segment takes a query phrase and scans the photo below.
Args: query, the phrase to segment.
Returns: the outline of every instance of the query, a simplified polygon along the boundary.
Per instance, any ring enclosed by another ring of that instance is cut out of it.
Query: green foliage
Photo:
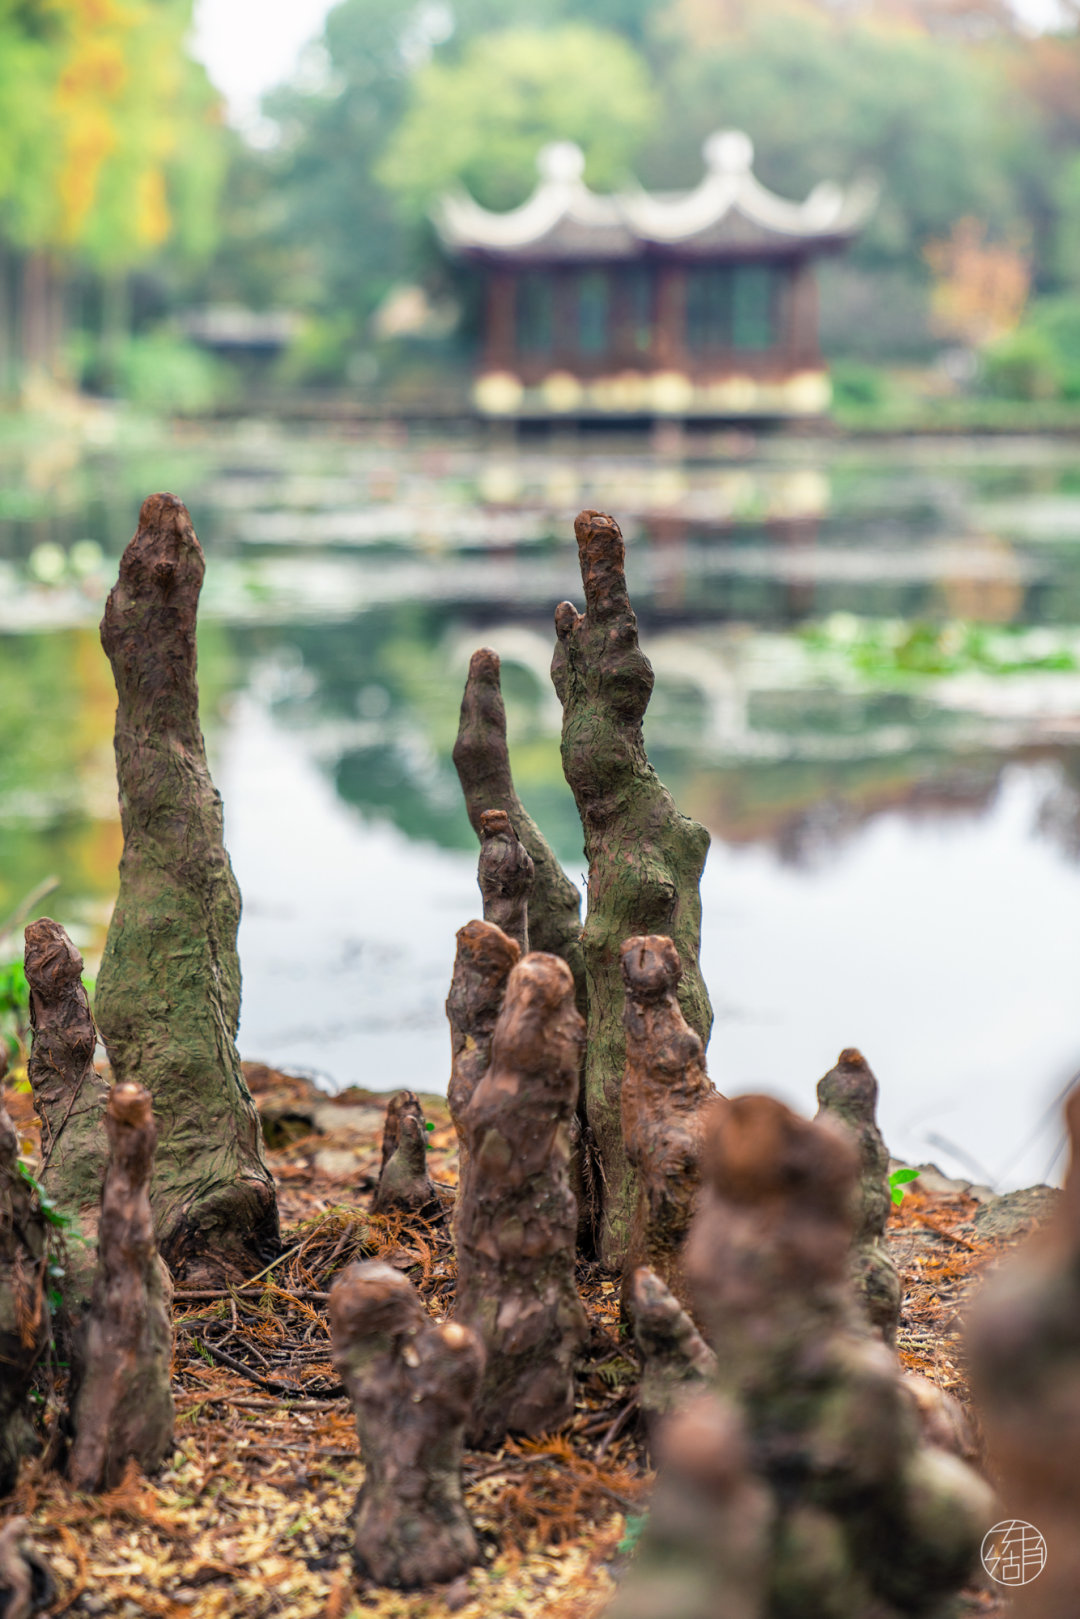
[[[657,106],[645,62],[623,38],[576,22],[546,31],[521,29],[487,35],[472,41],[455,61],[432,61],[415,75],[409,106],[377,167],[377,175],[413,215],[422,215],[436,195],[455,183],[463,183],[477,199],[491,208],[506,208],[523,201],[536,183],[536,155],[545,142],[575,140],[586,153],[586,179],[603,190],[620,179],[655,121]]]
[[[920,621],[860,619],[849,613],[835,613],[828,620],[806,627],[802,638],[811,649],[833,655],[865,677],[889,680],[899,676],[940,676],[976,671],[998,676],[1036,672],[1074,672],[1080,665],[1074,639],[1049,629],[1017,629],[960,621],[937,624]]]
[[[999,339],[987,347],[982,356],[982,379],[987,392],[1002,398],[1027,401],[1052,398],[1060,391],[1053,347],[1046,334],[1034,326],[1025,326]]]
[[[29,1029],[29,989],[21,959],[15,959],[0,966],[0,1036],[7,1046],[9,1059],[22,1059],[25,1055]]]
[[[648,1514],[628,1514],[624,1521],[624,1533],[616,1548],[617,1553],[621,1555],[630,1555],[634,1553],[637,1547],[648,1520]]]
[[[855,409],[879,406],[887,399],[889,391],[888,379],[880,369],[854,360],[840,360],[833,365],[830,371],[834,404],[842,409],[847,408]]]
[[[118,392],[133,404],[164,414],[193,415],[213,409],[227,391],[228,381],[221,365],[214,358],[184,339],[160,331],[130,338],[121,348],[116,360]]]
[[[901,1205],[904,1195],[903,1187],[919,1178],[920,1171],[910,1168],[901,1168],[889,1174],[889,1182],[891,1198],[894,1205]]]

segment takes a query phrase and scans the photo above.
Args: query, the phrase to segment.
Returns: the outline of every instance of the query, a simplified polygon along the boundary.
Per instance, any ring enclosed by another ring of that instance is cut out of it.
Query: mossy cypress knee
[[[656,933],[672,938],[683,965],[678,997],[685,1020],[706,1046],[713,1016],[699,966],[701,909],[700,881],[709,844],[707,830],[681,814],[647,759],[641,724],[653,687],[652,667],[638,645],[637,624],[626,589],[624,540],[613,517],[586,510],[574,522],[587,607],[583,616],[567,601],[555,611],[557,642],[551,676],[563,707],[562,762],[581,816],[589,871],[588,913],[582,936],[587,981],[588,1037],[585,1077],[587,1118],[602,1162],[600,1255],[612,1268],[621,1268],[627,1257],[637,1189],[623,1144],[620,1097],[626,1058],[620,947],[627,938]]]
[[[118,695],[115,746],[124,842],[119,888],[97,983],[95,1013],[117,1081],[142,1083],[151,1092],[160,1132],[151,1198],[158,1246],[174,1273],[187,1279],[256,1270],[280,1249],[275,1192],[264,1156],[259,1116],[240,1069],[235,1041],[240,1007],[240,970],[236,944],[241,899],[223,842],[222,804],[208,771],[199,720],[196,675],[196,612],[206,563],[183,503],[171,494],[157,494],[143,503],[137,532],[121,559],[119,580],[108,598],[101,627],[102,644],[112,664]]]
[[[29,1415],[29,1398],[36,1368],[48,1346],[50,1335],[49,1307],[45,1297],[46,1221],[35,1193],[19,1169],[17,1136],[11,1119],[0,1100],[0,1369],[0,1497],[8,1494],[15,1485],[20,1459],[34,1449],[36,1443]]]
[[[454,973],[445,1008],[451,1031],[452,1068],[446,1097],[459,1144],[459,1178],[468,1152],[464,1126],[465,1109],[490,1063],[492,1037],[503,1006],[509,973],[520,957],[519,945],[494,924],[474,919],[458,930]]]
[[[517,835],[508,815],[501,809],[488,809],[481,813],[481,851],[478,870],[478,882],[484,902],[484,920],[496,925],[517,942],[523,954],[529,952],[529,898],[534,884],[535,864]]]

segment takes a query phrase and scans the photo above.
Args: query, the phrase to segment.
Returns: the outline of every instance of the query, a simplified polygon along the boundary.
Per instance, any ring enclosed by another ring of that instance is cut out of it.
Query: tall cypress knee
[[[478,1544],[464,1505],[460,1472],[464,1429],[483,1367],[483,1349],[475,1334],[457,1323],[433,1324],[408,1278],[388,1265],[372,1262],[351,1265],[334,1283],[328,1303],[334,1363],[353,1404],[366,1474],[354,1508],[354,1548],[356,1560],[379,1584],[408,1588],[453,1580],[478,1559]]]
[[[46,1223],[36,1196],[18,1168],[18,1143],[12,1120],[0,1100],[0,1497],[8,1494],[16,1482],[20,1458],[36,1447],[28,1405],[35,1369],[48,1344],[50,1335],[49,1308],[45,1297]]]
[[[559,956],[567,962],[573,972],[579,1010],[584,1014],[585,976],[581,947],[580,895],[518,796],[512,780],[507,743],[506,715],[500,687],[500,660],[493,650],[483,647],[472,654],[453,755],[471,823],[479,839],[482,835],[482,814],[495,808],[504,811],[536,868],[529,903],[530,948]]]
[[[708,1110],[718,1096],[705,1071],[701,1040],[687,1024],[676,997],[682,967],[673,942],[662,935],[626,940],[619,953],[626,996],[623,1015],[627,1060],[621,1099],[622,1130],[627,1158],[637,1178],[638,1192],[630,1243],[630,1259],[624,1279],[625,1305],[633,1266],[648,1265],[685,1304],[689,1296],[682,1275],[681,1250],[694,1213],[701,1181],[700,1160]]]
[[[842,1123],[851,1133],[859,1155],[856,1214],[851,1263],[852,1282],[869,1321],[891,1348],[895,1346],[903,1293],[898,1272],[886,1243],[886,1229],[891,1202],[888,1174],[889,1153],[876,1120],[878,1083],[861,1053],[853,1047],[841,1052],[837,1065],[818,1082],[819,1118],[830,1117]]]
[[[26,926],[24,965],[30,993],[31,1050],[27,1069],[36,1111],[42,1122],[43,1183],[53,1200],[66,1212],[78,1215],[87,1242],[95,1241],[102,1182],[108,1155],[103,1116],[109,1088],[98,1078],[93,1066],[96,1032],[82,980],[84,960],[62,927],[51,919],[41,918]],[[71,1243],[61,1287],[65,1304],[75,1319],[88,1302],[93,1279],[92,1247]]]
[[[573,1362],[588,1329],[574,1279],[576,1204],[568,1179],[569,1127],[577,1097],[582,1020],[575,1008],[573,979],[567,964],[553,955],[533,953],[513,968],[492,1044],[491,1063],[464,1113],[468,1152],[457,1208],[458,1270],[456,1319],[476,1329],[484,1343],[488,1363],[469,1433],[473,1443],[492,1447],[509,1431],[538,1434],[557,1428],[572,1414],[574,1397]]]
[[[466,1107],[490,1063],[493,1033],[503,1006],[509,973],[521,955],[518,944],[493,923],[472,920],[458,931],[454,971],[446,1009],[451,1032],[452,1068],[446,1097],[459,1142],[459,1174],[463,1171],[467,1147],[463,1122]]]
[[[623,1146],[620,1097],[626,1058],[619,950],[626,938],[659,932],[672,938],[684,968],[677,995],[686,1021],[705,1046],[713,1017],[699,966],[701,906],[699,887],[709,843],[705,829],[681,814],[648,762],[641,725],[654,683],[651,666],[638,645],[636,620],[626,590],[624,541],[613,517],[586,510],[574,522],[587,609],[582,616],[566,601],[555,612],[557,643],[551,675],[563,708],[562,755],[564,772],[580,811],[589,866],[589,903],[582,939],[587,980],[588,1046],[585,1077],[587,1114],[602,1164],[601,1257],[615,1268],[626,1262],[636,1198],[635,1180]]]
[[[644,1265],[633,1273],[628,1307],[633,1324],[635,1342],[642,1359],[640,1402],[649,1438],[653,1443],[659,1422],[714,1379],[717,1358],[696,1329],[695,1324],[660,1278]]]
[[[170,1285],[155,1246],[149,1188],[153,1168],[156,1132],[150,1095],[141,1085],[126,1083],[115,1087],[109,1097],[105,1120],[110,1156],[101,1197],[97,1268],[83,1349],[84,1370],[73,1408],[75,1438],[67,1473],[75,1488],[91,1491],[116,1487],[132,1457],[146,1473],[158,1467],[172,1447],[174,1416],[170,1379],[173,1334],[170,1310]]]
[[[158,1247],[174,1272],[188,1279],[224,1268],[249,1272],[277,1253],[280,1241],[273,1183],[265,1162],[258,1114],[241,1072],[235,1041],[240,1006],[240,971],[236,945],[241,899],[223,843],[222,803],[208,772],[199,720],[196,675],[196,611],[206,564],[184,505],[171,494],[157,494],[143,503],[137,532],[121,560],[119,579],[107,601],[100,634],[118,689],[115,747],[124,840],[119,893],[97,982],[96,1015],[117,1081],[143,1083],[152,1093],[160,1134],[152,1201]]]
[[[524,954],[529,950],[528,904],[534,881],[535,867],[533,860],[518,838],[508,815],[502,809],[488,809],[481,813],[481,850],[477,880],[484,902],[484,920],[497,925],[518,943]]]

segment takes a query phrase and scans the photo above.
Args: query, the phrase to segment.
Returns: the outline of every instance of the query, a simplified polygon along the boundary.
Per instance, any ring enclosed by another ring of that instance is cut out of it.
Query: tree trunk
[[[652,1270],[642,1265],[633,1274],[629,1303],[635,1341],[643,1363],[640,1400],[650,1444],[654,1445],[660,1421],[684,1403],[715,1377],[716,1358],[675,1296]]]
[[[512,781],[507,743],[506,716],[500,688],[500,660],[494,651],[483,647],[472,655],[453,755],[471,823],[478,838],[482,838],[482,815],[486,810],[501,809],[506,813],[518,838],[534,862],[535,872],[529,903],[530,948],[562,957],[572,969],[579,1012],[585,1012],[585,974],[581,948],[580,896],[518,796]]]
[[[103,1125],[108,1089],[92,1067],[97,1036],[82,978],[85,963],[60,924],[43,917],[26,926],[24,965],[30,992],[31,1049],[27,1068],[36,1111],[42,1123],[42,1183],[61,1211],[77,1217],[86,1244],[71,1243],[60,1288],[69,1318],[67,1336],[78,1331],[78,1322],[89,1302],[94,1273],[93,1253],[108,1151]]]
[[[486,1349],[487,1367],[470,1429],[470,1441],[489,1449],[509,1431],[540,1435],[560,1427],[574,1410],[573,1360],[588,1331],[574,1279],[577,1208],[568,1180],[569,1128],[576,1102],[583,1023],[575,1008],[573,979],[567,964],[553,955],[535,953],[524,958],[510,973],[504,1006],[494,1032],[490,1067],[477,1086],[463,1116],[468,1155],[460,1186],[456,1224],[458,1243],[457,1319],[477,1330]]]
[[[638,1190],[623,1147],[620,1097],[626,1058],[619,948],[629,937],[662,932],[673,940],[684,968],[678,998],[686,1021],[706,1046],[713,1017],[699,967],[701,905],[699,885],[710,838],[703,827],[681,815],[647,760],[641,723],[653,686],[652,668],[638,646],[636,621],[626,590],[623,539],[614,518],[585,510],[574,523],[587,605],[583,616],[565,601],[555,612],[558,643],[552,665],[552,679],[563,707],[562,760],[581,815],[589,867],[588,911],[582,938],[587,979],[588,1039],[585,1079],[587,1115],[602,1166],[600,1256],[612,1269],[624,1266]]]
[[[675,995],[682,969],[673,941],[660,935],[626,940],[619,951],[625,991],[624,1014],[627,1059],[621,1097],[622,1130],[627,1159],[636,1177],[638,1190],[630,1243],[630,1258],[624,1277],[624,1304],[630,1287],[633,1266],[650,1266],[685,1306],[690,1298],[682,1271],[682,1249],[697,1203],[701,1180],[700,1157],[709,1108],[718,1096],[705,1071],[701,1041],[685,1020]]]
[[[481,813],[481,850],[478,874],[478,884],[483,898],[484,920],[498,926],[518,944],[523,955],[529,952],[529,897],[533,887],[535,868],[534,862],[518,838],[508,815],[502,809],[488,809]]]
[[[28,1407],[34,1372],[50,1341],[49,1307],[45,1296],[46,1224],[36,1196],[19,1169],[17,1136],[11,1120],[0,1100],[0,1368],[0,1497],[14,1489],[21,1457],[37,1447]]]
[[[890,1348],[895,1348],[902,1298],[899,1274],[887,1247],[885,1234],[892,1199],[888,1177],[889,1154],[876,1120],[878,1084],[861,1053],[852,1047],[841,1052],[837,1065],[818,1082],[819,1117],[836,1119],[851,1133],[859,1156],[857,1207],[851,1259],[851,1280],[869,1322]]]
[[[380,1585],[411,1588],[453,1580],[478,1560],[477,1542],[464,1505],[460,1475],[464,1429],[481,1376],[484,1352],[476,1334],[457,1323],[433,1325],[408,1279],[388,1265],[372,1262],[351,1265],[334,1283],[328,1304],[334,1363],[353,1403],[365,1474],[355,1507],[354,1542],[357,1565]]]
[[[155,1245],[149,1192],[156,1136],[151,1097],[142,1085],[127,1083],[116,1086],[109,1096],[105,1125],[111,1151],[101,1199],[97,1268],[83,1349],[84,1369],[73,1407],[75,1439],[67,1470],[74,1488],[90,1492],[117,1487],[132,1457],[146,1474],[155,1471],[173,1447],[174,1407],[170,1384],[172,1348],[171,1286]]]
[[[397,1210],[408,1213],[437,1214],[440,1210],[438,1195],[428,1173],[425,1121],[419,1099],[414,1092],[406,1090],[396,1094],[388,1107],[383,1134],[381,1170],[373,1204],[373,1213],[384,1214]]]
[[[235,1043],[240,1001],[240,972],[236,944],[241,899],[222,840],[222,804],[207,769],[198,713],[195,629],[205,560],[183,504],[170,494],[148,498],[101,621],[102,644],[111,661],[119,695],[115,742],[124,843],[118,895],[97,983],[96,1014],[117,1081],[143,1083],[153,1096],[161,1138],[151,1199],[158,1247],[175,1275],[189,1281],[226,1272],[249,1274],[273,1257],[280,1245],[273,1181],[266,1166],[258,1114],[242,1075]]]

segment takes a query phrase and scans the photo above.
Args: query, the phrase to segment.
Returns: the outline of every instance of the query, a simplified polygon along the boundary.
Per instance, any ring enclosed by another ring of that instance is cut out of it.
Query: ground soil
[[[389,1097],[353,1090],[330,1100],[302,1081],[246,1064],[266,1126],[285,1242],[284,1258],[249,1286],[225,1292],[177,1292],[173,1386],[178,1412],[176,1452],[152,1481],[132,1470],[117,1490],[95,1498],[77,1495],[40,1458],[25,1464],[16,1493],[0,1505],[0,1518],[27,1513],[32,1540],[54,1569],[60,1594],[49,1613],[303,1619],[432,1619],[447,1612],[482,1619],[592,1619],[604,1611],[646,1508],[651,1479],[636,1412],[637,1361],[620,1328],[618,1281],[597,1265],[579,1264],[577,1277],[591,1332],[580,1364],[575,1415],[558,1434],[465,1456],[466,1499],[482,1542],[483,1563],[450,1587],[400,1594],[357,1580],[349,1556],[351,1508],[362,1474],[351,1410],[330,1364],[325,1297],[335,1274],[355,1257],[379,1258],[407,1271],[436,1320],[453,1310],[456,1268],[446,1219],[368,1213],[379,1168],[382,1119]],[[1008,1203],[935,1183],[935,1190],[910,1191],[891,1217],[889,1239],[906,1291],[898,1341],[901,1362],[967,1402],[960,1322],[964,1303],[986,1270],[1021,1239],[1053,1199]],[[456,1143],[444,1098],[424,1097],[433,1178],[448,1213],[456,1184]],[[41,1382],[41,1426],[57,1451],[64,1373],[58,1366]],[[36,1132],[28,1095],[11,1088],[4,1094],[26,1148],[33,1152]],[[971,1589],[961,1611],[996,1616],[1004,1611],[988,1590]]]

